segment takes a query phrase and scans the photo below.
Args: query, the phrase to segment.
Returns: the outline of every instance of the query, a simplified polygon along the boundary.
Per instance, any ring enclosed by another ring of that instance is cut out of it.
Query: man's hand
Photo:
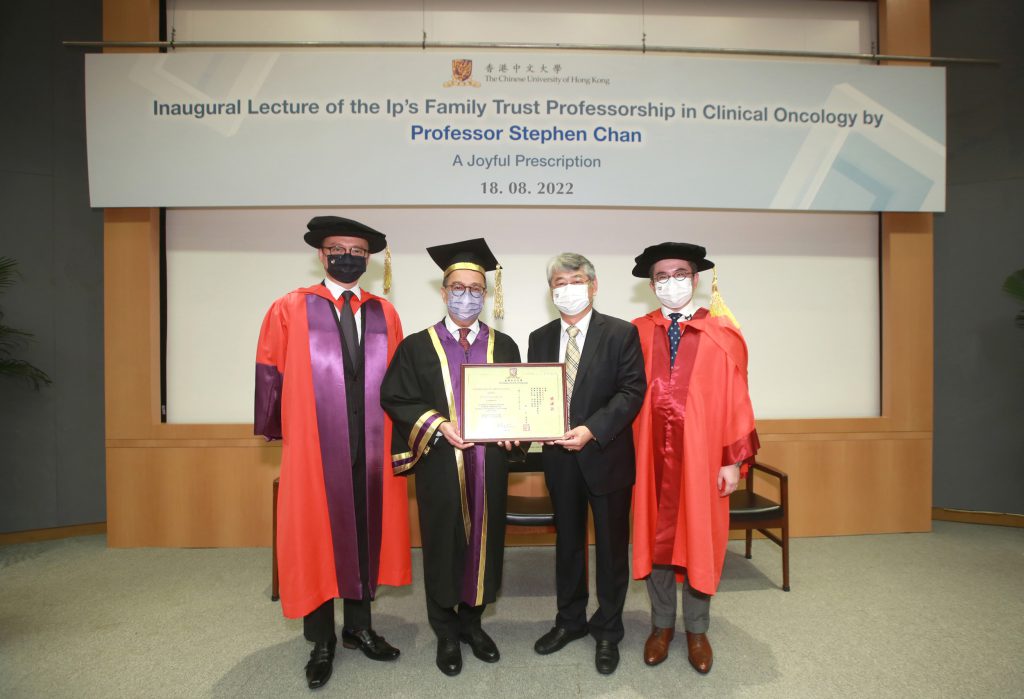
[[[513,447],[520,447],[521,445],[520,439],[513,441],[509,440],[507,441],[498,441],[497,444],[500,447],[506,449],[506,451],[511,451]]]
[[[449,443],[454,447],[458,449],[463,450],[474,446],[474,442],[467,442],[462,440],[453,424],[449,420],[441,424],[438,429]]]
[[[579,451],[589,442],[595,437],[587,426],[581,425],[570,430],[564,434],[562,438],[549,442],[549,444],[560,446],[569,451]]]
[[[740,464],[735,464],[721,467],[717,477],[717,485],[720,497],[728,497],[737,489],[740,478]]]

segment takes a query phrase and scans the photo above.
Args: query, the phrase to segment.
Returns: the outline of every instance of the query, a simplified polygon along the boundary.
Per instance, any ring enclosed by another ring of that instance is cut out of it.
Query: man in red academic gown
[[[646,578],[652,609],[652,632],[643,650],[646,664],[655,665],[665,660],[675,629],[677,580],[683,581],[683,609],[689,661],[698,672],[707,673],[712,665],[712,650],[706,635],[709,624],[710,599],[717,589],[724,560],[729,528],[729,497],[759,446],[747,384],[747,349],[736,323],[713,287],[711,310],[697,307],[692,299],[701,272],[714,267],[703,247],[684,243],[665,243],[646,248],[635,260],[633,276],[647,278],[662,307],[633,321],[639,332],[649,387],[641,410],[634,423],[637,469],[634,493],[633,574],[636,579]]]
[[[310,689],[325,685],[331,675],[336,644],[333,599],[344,599],[343,646],[359,649],[373,660],[395,660],[400,653],[373,630],[369,607],[379,585],[405,585],[411,582],[407,492],[405,480],[393,477],[390,465],[391,422],[380,406],[380,384],[402,335],[401,323],[391,303],[356,286],[371,254],[386,249],[385,235],[356,221],[334,216],[322,216],[311,219],[303,240],[316,249],[327,276],[323,283],[295,290],[275,301],[263,320],[257,351],[254,433],[283,441],[278,510],[278,557],[282,611],[287,618],[304,617],[304,636],[315,644],[305,670]]]

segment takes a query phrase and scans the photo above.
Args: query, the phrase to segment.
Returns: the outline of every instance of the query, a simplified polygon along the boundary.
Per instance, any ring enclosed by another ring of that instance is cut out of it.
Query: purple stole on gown
[[[456,460],[460,467],[460,482],[462,489],[463,515],[467,533],[467,547],[460,593],[461,602],[475,606],[482,604],[486,548],[487,512],[485,479],[486,469],[485,457],[486,447],[480,443],[460,453],[456,449]],[[475,364],[488,364],[489,327],[482,322],[468,354],[451,334],[443,320],[433,327],[443,347],[451,381],[452,394],[449,398],[461,425],[462,416],[458,414],[462,404],[461,367],[464,363]]]

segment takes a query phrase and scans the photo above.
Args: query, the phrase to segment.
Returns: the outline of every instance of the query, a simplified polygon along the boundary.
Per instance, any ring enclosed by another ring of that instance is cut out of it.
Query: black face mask
[[[336,280],[346,284],[354,282],[366,271],[367,263],[367,257],[357,257],[350,254],[344,254],[340,255],[327,255],[328,261],[327,273]]]

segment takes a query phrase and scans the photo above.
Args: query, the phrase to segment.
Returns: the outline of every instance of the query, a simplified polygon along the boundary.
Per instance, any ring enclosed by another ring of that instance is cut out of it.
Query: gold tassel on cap
[[[392,282],[392,258],[389,245],[385,250],[384,269],[383,290],[386,295],[390,293]]]
[[[710,310],[711,317],[718,317],[725,316],[737,329],[740,325],[731,311],[725,303],[721,296],[718,286],[718,282],[717,267],[714,269],[712,287]]]
[[[502,284],[502,268],[500,264],[496,266],[495,286],[494,317],[500,319],[504,318],[504,300]]]

